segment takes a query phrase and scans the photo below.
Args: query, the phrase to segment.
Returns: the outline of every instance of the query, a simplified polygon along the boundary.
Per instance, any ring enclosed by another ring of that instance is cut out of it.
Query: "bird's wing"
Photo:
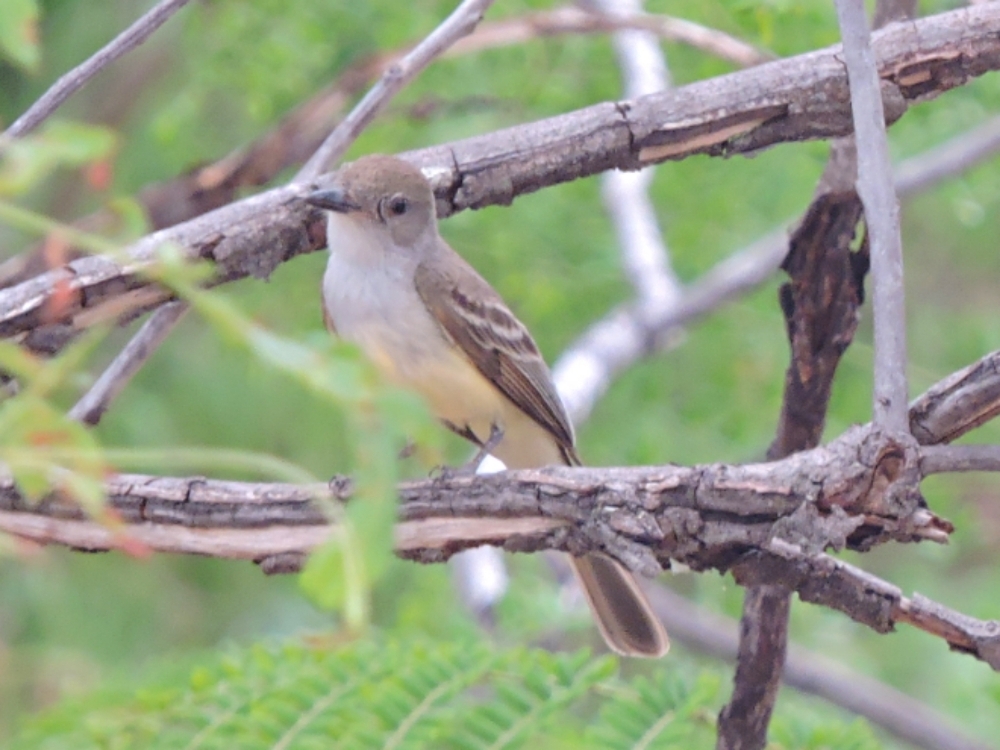
[[[450,338],[455,342],[481,373],[488,378],[508,399],[554,436],[569,464],[579,464],[574,447],[574,434],[566,411],[556,391],[546,364],[526,327],[516,318],[496,291],[461,257],[439,239],[446,251],[421,264],[417,269],[416,288],[427,308]]]

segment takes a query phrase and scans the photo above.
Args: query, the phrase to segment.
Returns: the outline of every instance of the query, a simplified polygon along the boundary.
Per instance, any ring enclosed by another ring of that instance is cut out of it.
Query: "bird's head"
[[[406,161],[387,155],[369,155],[343,166],[331,186],[312,192],[304,198],[306,202],[354,224],[363,231],[376,233],[384,240],[391,240],[391,244],[401,249],[418,247],[428,235],[432,238],[436,235],[436,222],[433,191],[420,170]]]

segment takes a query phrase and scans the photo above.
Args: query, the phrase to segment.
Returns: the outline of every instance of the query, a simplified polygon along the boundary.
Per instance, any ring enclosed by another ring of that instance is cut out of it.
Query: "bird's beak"
[[[350,199],[346,191],[338,187],[333,187],[312,192],[304,198],[305,202],[319,208],[340,213],[347,213],[361,210],[361,206]]]

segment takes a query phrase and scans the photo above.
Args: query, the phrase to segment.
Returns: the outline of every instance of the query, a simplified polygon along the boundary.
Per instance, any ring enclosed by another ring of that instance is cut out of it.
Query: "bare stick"
[[[304,182],[314,179],[333,165],[362,131],[382,109],[392,97],[458,39],[472,32],[494,0],[463,0],[453,13],[422,42],[398,62],[390,66],[379,81],[365,96],[354,109],[333,131],[296,175],[293,182]]]
[[[98,424],[111,403],[168,335],[188,310],[188,304],[182,301],[173,301],[157,309],[115,358],[84,396],[74,406],[68,414],[71,418],[92,426]]]
[[[939,712],[935,708],[867,675],[851,670],[827,657],[791,643],[788,649],[782,680],[786,685],[821,698],[863,717],[901,740],[924,750],[995,750],[994,746],[968,735],[949,717]],[[738,648],[738,623],[730,618],[706,610],[665,586],[653,584],[644,587],[652,604],[675,640],[693,650],[729,662],[735,662]]]
[[[977,165],[1000,150],[1000,117],[994,117],[975,128],[928,150],[922,154],[910,158],[899,164],[896,170],[896,190],[900,197],[924,190],[927,184],[936,184]]]
[[[833,380],[842,355],[852,340],[862,296],[862,280],[854,270],[855,256],[850,247],[861,215],[861,204],[854,192],[825,192],[823,187],[791,239],[782,267],[790,279],[781,287],[779,297],[785,318],[791,353],[776,435],[766,455],[773,460],[816,447],[821,439]],[[738,658],[732,697],[719,715],[717,750],[764,748],[787,651],[791,589],[767,582],[747,587],[744,597]],[[821,185],[851,183],[854,173],[853,150],[847,142],[834,143]]]
[[[923,475],[938,473],[967,472],[1000,472],[1000,445],[941,445],[923,447],[920,452],[920,468]]]
[[[617,235],[620,254],[626,274],[635,292],[637,312],[652,320],[679,298],[682,286],[670,266],[669,251],[660,231],[648,190],[654,171],[628,172],[614,170],[605,173],[602,178],[602,195]],[[623,80],[624,98],[633,99],[669,89],[671,85],[669,71],[655,35],[647,31],[619,31],[613,35],[613,43]],[[642,8],[640,0],[595,0],[596,6],[610,18],[640,13]]]
[[[447,55],[462,54],[488,43],[492,46],[503,46],[523,43],[540,37],[571,33],[596,33],[629,29],[650,31],[665,40],[685,44],[743,67],[748,67],[775,59],[774,55],[716,29],[711,28],[683,19],[663,15],[624,11],[620,7],[611,12],[568,6],[495,21],[484,25],[473,35],[457,42]]]
[[[625,272],[635,292],[635,298],[626,308],[613,312],[587,334],[586,341],[570,347],[555,365],[553,372],[557,388],[573,419],[579,423],[588,416],[598,396],[604,392],[612,376],[619,371],[615,364],[620,359],[635,361],[630,354],[644,351],[643,327],[654,322],[676,307],[683,290],[670,265],[669,254],[648,195],[648,187],[653,177],[652,171],[626,172],[613,170],[602,176],[602,197],[617,236],[619,252]],[[634,98],[669,88],[669,73],[655,37],[650,32],[617,32],[613,38],[627,98]],[[595,0],[592,4],[606,19],[613,20],[633,15],[641,10],[641,3],[636,0],[617,3],[606,0]]]
[[[899,206],[892,181],[880,80],[872,50],[863,0],[836,0],[837,10],[848,73],[858,153],[858,192],[864,206],[871,245],[872,267],[872,297],[875,349],[873,411],[875,424],[893,431],[908,430],[907,417],[906,340],[902,248],[899,218]]]
[[[402,60],[388,68],[379,82],[334,130],[299,173],[296,179],[309,179],[337,160],[390,99],[457,38],[471,32],[493,0],[465,0],[448,19]],[[171,332],[187,310],[187,305],[176,301],[156,311],[150,319],[134,336],[90,390],[71,410],[70,416],[92,425],[97,424],[113,400]]]
[[[24,135],[34,129],[56,110],[62,103],[108,65],[141,44],[179,9],[186,5],[189,0],[162,0],[159,3],[104,47],[84,62],[65,74],[54,84],[24,113],[12,123],[0,137],[0,149],[10,140]]]
[[[775,142],[844,135],[851,127],[849,101],[839,101],[848,88],[838,48],[791,58],[631,101],[626,122],[620,105],[608,102],[549,119],[402,155],[423,169],[433,182],[440,214],[511,201],[515,196],[616,167],[627,168],[697,153],[732,154],[754,152]],[[0,336],[10,337],[38,325],[44,316],[52,323],[68,323],[86,307],[99,306],[125,291],[146,284],[135,273],[165,241],[176,242],[184,256],[215,261],[223,282],[268,273],[280,263],[324,246],[320,216],[300,200],[305,187],[282,186],[228,205],[206,215],[139,240],[124,251],[136,264],[125,268],[105,258],[84,258],[0,292]],[[991,68],[1000,68],[1000,3],[993,2],[888,27],[877,34],[887,80],[896,83],[903,99],[926,100]],[[53,321],[49,300],[65,279],[72,296]],[[922,46],[914,47],[914,34],[920,37]],[[778,118],[777,108],[789,114]]]

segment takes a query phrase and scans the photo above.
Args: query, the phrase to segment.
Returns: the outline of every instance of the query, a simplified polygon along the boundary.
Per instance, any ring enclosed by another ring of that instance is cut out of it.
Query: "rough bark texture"
[[[801,453],[774,464],[744,466],[650,467],[620,469],[558,468],[403,484],[396,548],[402,557],[428,563],[441,562],[460,550],[486,543],[519,553],[553,548],[577,554],[600,549],[615,556],[634,569],[652,573],[675,559],[697,569],[732,569],[740,585],[773,585],[798,592],[801,599],[833,608],[880,632],[889,632],[897,622],[910,622],[1000,670],[1000,622],[976,620],[919,597],[906,598],[898,588],[820,551],[825,547],[866,549],[879,540],[945,539],[951,526],[919,507],[918,497],[880,481],[886,449],[867,429],[859,428],[829,447]],[[0,530],[43,543],[59,543],[83,550],[148,549],[257,560],[272,573],[297,570],[305,554],[331,533],[315,498],[344,499],[350,494],[349,482],[315,487],[124,475],[107,481],[111,506],[126,524],[122,530],[87,520],[77,505],[53,496],[33,507],[25,502],[10,479],[0,480]],[[862,492],[845,494],[845,489],[860,487]]]
[[[817,446],[821,439],[834,376],[841,356],[851,342],[858,322],[858,310],[863,300],[863,280],[868,268],[867,244],[857,253],[850,252],[862,211],[857,193],[824,193],[813,204],[791,241],[789,254],[782,266],[791,279],[779,289],[780,303],[785,316],[792,359],[786,374],[783,404],[776,437],[768,451],[768,457],[774,459]]]
[[[856,193],[852,192],[821,192],[791,239],[788,254],[782,266],[791,279],[778,292],[787,327],[791,353],[776,437],[768,451],[768,458],[779,459],[817,446],[821,439],[834,375],[841,357],[853,338],[863,297],[863,280],[867,265],[866,248],[852,254],[851,246],[861,214],[861,204]],[[763,748],[767,740],[767,730],[778,692],[786,651],[792,589],[767,584],[747,588],[741,621],[740,645],[732,698],[720,713],[717,748],[729,750]],[[838,143],[834,148],[824,183],[849,183],[854,172],[850,144]],[[745,575],[737,568],[735,576]]]
[[[775,462],[761,464],[568,469],[561,467],[405,483],[400,486],[403,535],[399,541],[403,555],[426,562],[440,562],[460,549],[492,541],[525,552],[554,546],[578,553],[604,548],[633,568],[655,573],[675,559],[697,569],[729,569],[751,550],[764,549],[776,538],[815,552],[828,548],[866,549],[889,540],[944,539],[951,525],[927,512],[917,490],[917,452],[859,426],[829,445]],[[253,529],[326,525],[321,508],[310,502],[314,495],[331,496],[321,488],[123,475],[107,481],[110,502],[127,524],[179,525],[191,529]],[[54,496],[33,507],[24,501],[10,478],[0,479],[0,505],[6,522],[15,516],[76,520],[86,518],[79,506]],[[337,484],[336,496],[349,497],[349,482]],[[406,541],[418,529],[419,543]]]
[[[864,550],[883,540],[946,539],[951,526],[924,509],[916,490],[920,461],[914,449],[892,443],[866,426],[855,428],[829,445],[768,464],[737,466],[546,469],[403,485],[396,547],[400,555],[424,562],[439,562],[458,550],[489,542],[517,552],[554,548],[577,552],[602,548],[637,570],[654,571],[675,558],[698,569],[731,567],[742,585],[780,585],[808,601],[832,607],[882,633],[905,621],[945,639],[952,647],[975,655],[1000,670],[1000,622],[974,620],[917,596],[908,599],[894,586],[822,553],[823,547],[846,545]],[[269,572],[296,571],[306,553],[331,532],[314,497],[345,499],[351,493],[347,481],[313,488],[276,484],[252,484],[192,478],[118,476],[106,483],[110,502],[126,523],[124,533],[86,519],[79,507],[55,496],[33,507],[24,501],[9,478],[0,480],[0,530],[28,539],[90,550],[146,547],[160,551],[256,560]],[[924,427],[917,435],[924,445],[955,439],[983,421],[977,415],[1000,412],[1000,352],[993,352],[962,372],[935,385],[916,401],[910,416]],[[972,416],[957,405],[967,404]]]
[[[440,215],[493,204],[507,204],[519,195],[609,169],[630,169],[700,153],[721,156],[751,153],[776,143],[841,136],[851,131],[848,85],[838,46],[625,102],[610,102],[494,133],[406,154],[433,178]],[[212,260],[217,266],[216,284],[249,276],[264,278],[280,263],[325,245],[321,216],[299,200],[308,187],[286,186],[225,206],[199,218],[150,235],[126,250],[131,262],[119,263],[106,258],[85,257],[16,285],[0,294],[0,337],[17,336],[48,323],[71,329],[134,309],[150,309],[169,299],[167,294],[155,292],[124,301],[120,297],[149,285],[140,273],[166,242],[179,246],[188,257]],[[993,2],[892,26],[874,35],[888,122],[902,116],[908,103],[930,98],[1000,66],[1000,3]],[[57,306],[50,303],[58,287],[61,302]]]

